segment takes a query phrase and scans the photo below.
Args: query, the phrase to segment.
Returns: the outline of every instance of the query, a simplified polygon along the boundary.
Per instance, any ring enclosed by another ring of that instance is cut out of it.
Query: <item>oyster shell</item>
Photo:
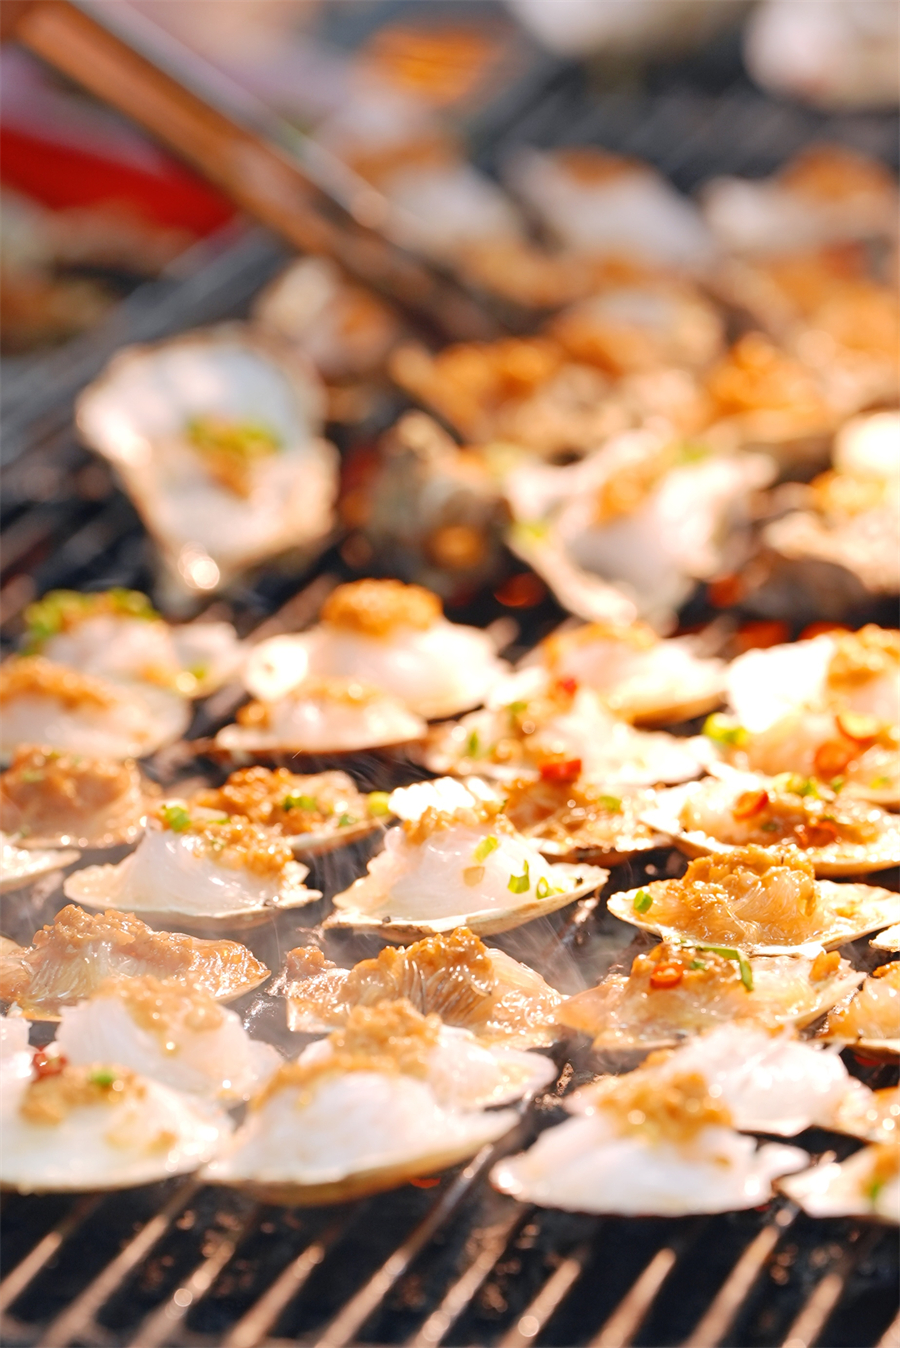
[[[369,1006],[404,997],[422,1014],[438,1013],[445,1024],[467,1029],[486,1042],[525,1048],[551,1044],[556,1037],[555,1012],[563,997],[535,971],[500,950],[488,947],[467,928],[460,927],[445,935],[431,936],[404,948],[388,946],[375,958],[361,961],[351,969],[338,968],[315,947],[299,948],[287,954],[285,967],[272,989],[288,997],[288,1027],[301,1033],[324,1033],[345,1023],[354,1006]]]
[[[22,745],[40,745],[59,752],[122,759],[142,757],[181,737],[190,719],[188,704],[181,698],[146,685],[114,683],[35,656],[10,658],[0,666],[0,758],[9,759]]]
[[[373,931],[399,943],[465,926],[479,936],[504,931],[555,911],[596,888],[606,880],[608,872],[589,865],[547,864],[535,845],[520,835],[503,815],[500,802],[484,798],[449,778],[393,792],[390,807],[404,822],[386,832],[383,850],[368,862],[367,874],[333,899],[335,911],[325,920],[324,927],[348,927]]]
[[[451,716],[480,704],[507,666],[497,659],[490,635],[478,629],[448,622],[442,617],[440,601],[431,591],[394,580],[365,579],[336,587],[323,606],[320,623],[309,632],[266,640],[254,648],[245,669],[245,684],[252,695],[269,701],[280,698],[307,678],[359,680],[401,700],[413,714],[427,718]]]
[[[753,844],[766,847],[789,842],[798,846],[810,860],[818,876],[848,876],[900,866],[900,819],[853,797],[846,800],[823,785],[787,775],[775,778],[735,772],[722,780],[712,778],[658,792],[641,816],[648,826],[670,837],[687,856],[727,853],[732,847]]]
[[[63,889],[68,897],[90,908],[140,912],[224,922],[256,918],[275,910],[304,906],[322,897],[320,891],[307,889],[304,883],[309,868],[292,859],[291,849],[277,832],[240,818],[232,819],[199,808],[190,813],[182,802],[171,801],[159,806],[136,850],[117,865],[90,866],[72,874]]]
[[[387,794],[382,792],[361,793],[347,773],[336,770],[308,775],[295,774],[284,768],[269,769],[259,765],[234,771],[221,787],[202,790],[191,797],[188,806],[274,830],[299,855],[317,855],[356,841],[383,826],[390,813]]]
[[[106,1061],[83,1066],[68,1065],[49,1059],[34,1080],[21,1080],[4,1090],[2,1105],[4,1145],[0,1169],[0,1186],[28,1193],[108,1190],[149,1183],[197,1169],[212,1158],[232,1129],[227,1116],[160,1083]]]
[[[697,775],[701,766],[693,743],[664,733],[639,731],[610,713],[600,695],[570,679],[550,681],[539,671],[528,671],[498,687],[484,710],[473,712],[458,721],[436,726],[429,735],[423,760],[430,771],[464,776],[474,773],[502,781],[542,777],[560,781],[577,778],[612,788],[650,786],[658,782],[680,782]],[[542,686],[537,696],[523,685],[533,684],[535,674]]]
[[[835,953],[814,958],[792,955],[742,957],[737,950],[716,951],[704,946],[666,941],[635,957],[628,972],[613,970],[597,985],[565,1000],[556,1014],[560,1023],[593,1036],[593,1049],[602,1052],[629,1052],[675,1046],[680,1041],[724,1022],[747,1020],[772,1028],[788,1024],[802,1029],[858,986],[863,976]]]
[[[17,749],[9,769],[0,775],[0,828],[15,837],[16,845],[28,849],[74,844],[81,848],[100,849],[134,841],[142,829],[147,806],[144,781],[134,761],[90,758],[27,745]]]
[[[896,960],[875,969],[858,990],[844,1002],[832,1008],[820,1033],[820,1037],[857,1048],[867,1056],[892,1058],[900,1056],[900,960]]]
[[[841,945],[891,923],[900,913],[900,895],[875,887],[815,879],[811,863],[792,844],[766,849],[754,846],[733,849],[723,855],[700,857],[691,862],[683,879],[651,882],[642,888],[610,896],[608,910],[623,921],[667,937],[737,948],[749,954],[802,953]]]
[[[39,877],[68,866],[79,859],[80,853],[74,850],[26,850],[18,845],[19,840],[0,833],[0,892],[7,892],[24,887]]]
[[[564,628],[542,641],[536,655],[555,678],[572,678],[602,694],[611,711],[624,719],[639,724],[656,724],[693,718],[714,709],[724,699],[725,665],[722,660],[699,656],[690,637],[661,640],[649,626],[640,622],[627,626],[591,623],[572,628]]]
[[[247,1188],[265,1201],[310,1204],[331,1203],[392,1187],[416,1176],[433,1173],[467,1158],[508,1131],[518,1119],[514,1110],[483,1112],[474,1101],[487,1090],[493,1095],[504,1071],[484,1062],[485,1053],[465,1031],[442,1028],[437,1016],[422,1017],[403,1001],[352,1010],[346,1027],[307,1049],[298,1061],[282,1067],[250,1106],[248,1118],[229,1146],[204,1172],[204,1180]],[[444,1069],[451,1053],[457,1059],[449,1074]],[[544,1082],[548,1079],[545,1058],[540,1072]],[[535,1056],[499,1051],[517,1059]]]
[[[154,931],[132,914],[111,911],[92,915],[70,904],[36,934],[31,947],[24,948],[3,937],[0,947],[0,1000],[18,1004],[31,1020],[58,1020],[63,1007],[90,997],[108,977],[152,974],[160,978],[175,979],[206,992],[217,1000],[231,1001],[256,987],[268,977],[269,971],[247,948],[231,940],[203,940],[178,933]]]
[[[848,1216],[870,1218],[894,1224],[900,1222],[900,1147],[894,1142],[865,1147],[841,1163],[826,1162],[779,1182],[779,1189],[811,1216],[821,1218]]]
[[[181,588],[195,595],[213,591],[247,567],[288,549],[317,550],[331,530],[337,485],[337,453],[320,437],[324,395],[313,372],[296,352],[240,324],[225,324],[119,353],[103,373],[77,400],[77,425],[86,442],[115,466]]]
[[[423,739],[427,729],[425,721],[410,711],[400,700],[369,684],[352,679],[310,679],[271,700],[254,701],[239,709],[237,723],[223,727],[215,737],[214,749],[229,755],[262,754],[318,755],[397,747]]]
[[[55,1045],[68,1063],[87,1065],[111,1060],[186,1094],[235,1103],[250,1097],[281,1063],[280,1054],[271,1045],[250,1039],[237,1014],[217,1004],[210,995],[177,979],[164,980],[151,975],[107,979],[89,999],[62,1008]]]

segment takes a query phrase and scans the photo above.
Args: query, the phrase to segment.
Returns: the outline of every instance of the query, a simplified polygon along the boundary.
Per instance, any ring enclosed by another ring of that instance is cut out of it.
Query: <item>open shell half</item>
[[[73,845],[87,849],[103,849],[134,841],[143,829],[147,806],[144,791],[148,789],[136,764],[130,760],[92,759],[34,746],[22,746],[17,752],[9,769],[0,776],[0,824],[6,833],[14,835],[16,846],[28,849]]]
[[[0,892],[7,892],[24,887],[41,876],[64,868],[79,859],[80,853],[75,850],[26,850],[4,834],[0,834]]]
[[[778,1188],[810,1216],[821,1218],[836,1217],[861,1217],[894,1224],[900,1223],[900,1148],[895,1142],[865,1147],[843,1162],[827,1162],[780,1181]]]
[[[820,1037],[857,1049],[866,1056],[878,1059],[894,1059],[900,1056],[900,959],[876,968],[858,990],[844,1002],[832,1008],[820,1033]]]

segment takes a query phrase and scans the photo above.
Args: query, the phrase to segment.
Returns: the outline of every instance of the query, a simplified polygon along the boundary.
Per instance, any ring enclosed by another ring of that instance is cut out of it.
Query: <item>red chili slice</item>
[[[674,962],[660,963],[650,976],[650,987],[663,989],[675,987],[682,982],[684,975],[684,968],[682,964]]]
[[[573,677],[567,676],[556,679],[556,688],[561,692],[569,696],[574,696],[578,689],[578,681]]]
[[[67,1059],[62,1055],[48,1055],[45,1049],[39,1048],[33,1053],[32,1062],[32,1067],[36,1080],[60,1074],[67,1065]]]
[[[836,724],[842,735],[855,743],[868,744],[874,741],[878,734],[880,727],[879,721],[873,716],[867,714],[848,711],[842,711],[836,715]]]
[[[542,780],[549,782],[572,782],[580,776],[582,769],[582,761],[579,757],[571,760],[550,762],[541,765],[540,773]]]
[[[766,790],[751,790],[742,793],[735,801],[732,810],[733,817],[737,820],[750,818],[764,810],[770,801]]]

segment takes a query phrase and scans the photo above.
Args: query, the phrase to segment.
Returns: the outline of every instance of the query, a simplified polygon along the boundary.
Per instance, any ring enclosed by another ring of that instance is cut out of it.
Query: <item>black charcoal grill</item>
[[[485,1178],[497,1154],[517,1149],[558,1116],[558,1095],[597,1067],[584,1051],[558,1061],[559,1083],[523,1114],[517,1132],[455,1171],[355,1203],[321,1209],[281,1209],[186,1178],[112,1195],[3,1197],[0,1340],[5,1345],[237,1348],[290,1345],[544,1345],[812,1348],[900,1348],[897,1241],[893,1230],[848,1220],[812,1221],[781,1199],[758,1211],[696,1219],[600,1219],[527,1207],[492,1191]],[[153,586],[152,550],[133,510],[101,463],[78,446],[71,425],[72,398],[119,346],[244,313],[250,299],[285,259],[283,247],[255,228],[205,246],[177,272],[136,291],[100,330],[24,369],[6,383],[3,494],[2,637],[8,648],[19,637],[22,610],[31,598],[53,587]],[[738,74],[729,38],[719,51],[652,74],[642,88],[598,95],[585,71],[550,61],[496,103],[471,127],[477,159],[489,168],[514,144],[595,143],[650,159],[687,191],[716,172],[766,173],[810,139],[838,139],[897,164],[895,120],[877,116],[829,118],[763,97]],[[506,935],[499,943],[572,991],[597,979],[634,935],[593,896],[563,913]],[[269,634],[309,623],[330,586],[351,573],[336,544],[305,579],[272,568],[213,604],[217,615],[232,617],[242,634]],[[61,894],[36,887],[4,910],[3,932],[24,940],[62,904]],[[285,949],[308,938],[286,913],[272,927],[250,932],[252,946],[276,969]],[[607,891],[627,889],[680,863],[664,851],[614,870]],[[352,859],[321,858],[313,880],[331,894],[362,868],[364,851]],[[225,689],[200,709],[192,734],[205,735],[231,716],[236,695]],[[519,644],[532,644],[563,616],[548,599],[525,614]],[[284,1008],[263,990],[237,1006],[278,1035]],[[355,767],[371,788],[397,785],[405,769],[365,758]],[[375,952],[376,942],[347,936],[330,938],[342,963]],[[482,595],[456,617],[487,623],[505,611],[493,595]],[[812,1152],[850,1153],[855,1144],[813,1132],[799,1139]],[[169,753],[153,765],[169,781],[195,767]],[[872,1085],[891,1085],[890,1069],[855,1065]]]

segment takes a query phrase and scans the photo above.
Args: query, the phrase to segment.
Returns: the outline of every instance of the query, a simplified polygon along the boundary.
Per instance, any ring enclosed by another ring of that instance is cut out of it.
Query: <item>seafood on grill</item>
[[[547,152],[531,148],[519,150],[507,165],[506,178],[512,188],[565,247],[589,256],[607,256],[650,267],[698,270],[708,265],[715,255],[715,245],[697,207],[648,164],[593,148],[579,146]]]
[[[839,1131],[866,1141],[896,1143],[900,1134],[900,1087],[895,1086],[873,1091],[865,1095],[851,1097],[839,1107],[834,1121],[829,1126]]]
[[[858,798],[847,797],[814,780],[787,773],[773,778],[735,771],[720,779],[715,777],[658,792],[641,816],[647,825],[669,837],[690,857],[726,852],[733,847],[753,844],[765,847],[793,843],[808,857],[818,876],[857,875],[900,865],[900,819]]]
[[[247,823],[274,831],[299,855],[315,855],[352,842],[383,826],[390,813],[387,793],[381,792],[361,793],[348,773],[336,770],[304,775],[291,772],[284,768],[271,769],[257,765],[234,771],[220,787],[200,790],[187,801],[187,809],[213,812],[220,819],[224,817],[238,823]]]
[[[820,1037],[859,1049],[862,1053],[872,1057],[900,1057],[900,959],[875,968],[862,985],[854,994],[832,1008],[820,1033]]]
[[[86,673],[117,682],[148,684],[153,689],[191,698],[207,695],[236,672],[244,656],[233,625],[227,622],[201,621],[176,625],[167,624],[142,592],[120,588],[86,593],[66,590],[51,591],[25,609],[25,650]]]
[[[17,847],[31,849],[73,844],[81,848],[100,849],[134,841],[142,830],[148,805],[145,793],[148,789],[134,761],[88,757],[37,746],[23,745],[15,752],[10,767],[0,775],[0,828],[14,838]]]
[[[424,588],[394,580],[366,579],[338,586],[323,604],[320,623],[307,633],[271,638],[255,647],[245,668],[245,684],[253,696],[270,701],[280,698],[307,678],[358,680],[401,700],[416,715],[427,718],[452,716],[480,704],[507,666],[498,660],[489,634],[474,628],[450,623],[443,617],[439,598]]]
[[[700,759],[693,744],[662,731],[640,731],[610,712],[602,696],[570,677],[553,678],[538,670],[525,670],[496,689],[486,708],[431,729],[422,761],[434,773],[477,774],[504,782],[541,777],[551,781],[573,781],[578,778],[612,788],[650,786],[660,782],[677,783],[699,775]]]
[[[65,888],[66,896],[90,908],[173,915],[224,922],[257,917],[277,909],[288,909],[308,904],[322,897],[320,891],[308,889],[304,883],[309,868],[294,859],[289,842],[276,831],[240,817],[233,818],[197,807],[188,808],[183,801],[170,800],[158,806],[148,820],[147,829],[136,850],[117,865],[88,866],[70,876]]]
[[[669,1047],[724,1023],[747,1021],[772,1029],[782,1026],[804,1027],[855,990],[864,977],[835,951],[813,957],[797,955],[744,955],[738,948],[665,940],[636,955],[627,971],[614,969],[597,985],[566,999],[555,1014],[559,1023],[592,1036],[595,1051],[631,1053]]]
[[[518,1118],[515,1110],[484,1110],[489,1101],[514,1099],[547,1083],[555,1071],[545,1058],[508,1049],[490,1051],[465,1031],[442,1026],[438,1015],[423,1016],[403,1000],[352,1009],[345,1026],[280,1068],[250,1104],[247,1120],[203,1175],[207,1181],[245,1187],[265,1201],[311,1204],[334,1202],[382,1190],[460,1162],[509,1131]]]
[[[189,705],[184,699],[145,685],[118,683],[53,662],[41,656],[15,656],[0,665],[0,757],[8,761],[22,745],[38,745],[62,753],[118,759],[140,758],[178,739],[187,727],[190,717]]]
[[[811,861],[792,843],[766,848],[753,845],[736,847],[720,855],[702,856],[691,861],[682,879],[649,882],[645,887],[610,896],[607,908],[622,920],[665,937],[738,948],[747,954],[816,953],[823,948],[836,947],[896,921],[900,911],[900,896],[884,889],[861,884],[816,880]]]
[[[900,922],[876,934],[870,941],[870,945],[876,949],[896,953],[900,952]]]
[[[504,812],[518,830],[534,842],[545,857],[570,862],[589,861],[612,866],[660,845],[662,839],[642,820],[642,814],[654,801],[654,792],[638,788],[598,783],[579,777],[571,778],[563,771],[556,779],[545,774],[536,780],[525,778],[504,785]]]
[[[424,1015],[437,1013],[445,1024],[465,1029],[487,1043],[523,1048],[547,1045],[557,1039],[556,1008],[563,1002],[562,994],[546,983],[539,973],[498,949],[489,947],[464,926],[445,934],[428,937],[403,948],[386,946],[377,957],[360,961],[350,969],[338,967],[316,947],[300,947],[288,953],[284,969],[271,988],[288,998],[288,1027],[301,1033],[323,1033],[345,1024],[352,1009],[404,998]]]
[[[36,1051],[32,1076],[6,1083],[2,1099],[3,1153],[0,1163],[0,1187],[27,1193],[108,1190],[149,1183],[196,1170],[214,1156],[233,1128],[227,1116],[210,1106],[109,1060],[76,1065],[43,1050]]]
[[[315,755],[402,746],[425,738],[426,723],[398,698],[369,683],[352,678],[310,678],[271,699],[253,700],[238,709],[236,723],[223,727],[215,736],[214,751],[246,761],[246,755]]]
[[[282,1062],[277,1050],[270,1045],[250,1038],[236,1013],[218,1004],[209,993],[178,979],[163,979],[150,975],[112,978],[101,984],[90,998],[62,1008],[55,1045],[68,1062],[84,1066],[110,1060],[181,1092],[231,1103],[249,1098]]]
[[[0,1001],[17,1004],[31,1020],[59,1020],[62,1009],[92,996],[108,978],[152,975],[165,980],[176,979],[186,987],[197,988],[217,1000],[230,1001],[255,988],[269,976],[269,970],[244,946],[232,940],[203,940],[179,933],[155,931],[131,913],[110,912],[91,914],[71,903],[59,912],[53,921],[37,932],[30,947],[22,947],[7,938],[0,938]]]
[[[366,874],[333,899],[335,911],[323,925],[371,930],[400,943],[466,926],[478,936],[505,931],[566,906],[603,883],[609,873],[591,865],[548,864],[534,843],[519,834],[502,812],[502,803],[489,792],[445,778],[394,791],[390,799],[391,809],[403,822],[384,834],[384,849],[369,861]]]
[[[809,1157],[803,1150],[774,1143],[761,1144],[735,1130],[730,1109],[699,1070],[672,1071],[661,1090],[657,1075],[638,1072],[611,1078],[583,1113],[545,1131],[528,1151],[499,1161],[490,1174],[495,1187],[521,1201],[571,1211],[607,1214],[672,1216],[758,1207],[772,1196],[773,1179],[804,1167]]]
[[[791,1137],[812,1126],[832,1127],[843,1110],[854,1110],[872,1103],[872,1092],[849,1074],[839,1055],[811,1042],[798,1041],[788,1029],[775,1033],[747,1022],[720,1026],[688,1041],[677,1049],[657,1051],[625,1078],[637,1095],[643,1085],[647,1094],[664,1095],[670,1081],[699,1076],[706,1084],[710,1098],[720,1101],[730,1113],[732,1126],[741,1131]],[[592,1113],[610,1092],[614,1095],[622,1079],[606,1075],[565,1099],[571,1113]]]
[[[703,443],[679,439],[664,422],[614,436],[582,461],[562,467],[525,463],[510,472],[506,485],[514,522],[509,541],[514,550],[534,567],[571,611],[590,620],[608,620],[613,616],[605,596],[596,597],[603,610],[595,611],[593,584],[599,579],[629,599],[640,614],[656,624],[669,621],[674,610],[688,598],[698,582],[722,571],[727,548],[732,570],[740,558],[749,494],[769,484],[776,473],[774,461],[766,454],[715,454]]]
[[[723,701],[725,685],[725,662],[698,654],[691,638],[661,639],[645,622],[619,626],[614,624],[590,623],[571,628],[563,628],[543,641],[525,667],[537,660],[557,679],[570,678],[601,693],[608,707],[621,718],[640,724],[669,723],[698,716],[713,709]]]
[[[21,847],[18,838],[0,832],[0,892],[6,892],[24,887],[40,877],[62,869],[78,860],[80,852],[70,849],[53,849],[27,850]]]
[[[826,1162],[780,1182],[778,1186],[783,1193],[811,1216],[820,1218],[847,1217],[871,1218],[894,1224],[900,1223],[900,1147],[896,1139],[865,1147],[842,1162]]]
[[[296,350],[242,324],[225,324],[119,352],[100,377],[78,397],[77,423],[84,440],[113,465],[163,554],[171,580],[192,597],[211,593],[248,567],[290,549],[314,555],[331,531],[337,486],[337,452],[320,437],[325,397],[313,369]]]

